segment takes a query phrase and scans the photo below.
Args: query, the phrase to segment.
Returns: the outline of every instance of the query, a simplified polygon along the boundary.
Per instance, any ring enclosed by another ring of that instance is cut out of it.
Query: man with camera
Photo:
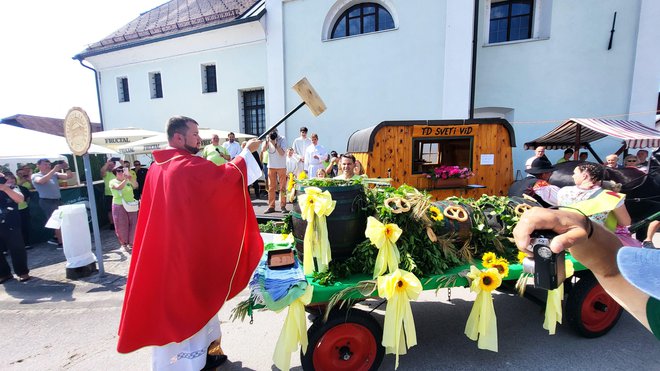
[[[631,247],[623,247],[619,239],[599,223],[593,223],[585,215],[569,210],[554,210],[535,207],[524,213],[513,231],[515,242],[519,250],[533,258],[533,253],[529,249],[531,239],[530,236],[541,230],[549,230],[557,234],[547,245],[554,255],[568,249],[572,256],[590,270],[604,289],[620,304],[660,340],[660,286],[656,283],[660,274],[660,250]]]
[[[268,155],[268,208],[265,212],[265,214],[275,213],[275,208],[276,190],[279,190],[279,197],[281,213],[287,213],[286,204],[286,186],[287,182],[286,173],[286,157],[285,148],[287,148],[287,143],[285,137],[279,135],[276,129],[269,134],[269,139],[264,145],[264,152],[267,151]]]
[[[30,279],[27,263],[27,255],[22,236],[20,215],[18,209],[18,204],[24,201],[24,197],[17,186],[12,186],[8,184],[4,174],[0,173],[0,240],[4,246],[6,246],[11,258],[14,273],[17,275],[20,282],[26,281]],[[13,278],[10,268],[4,256],[0,253],[0,283],[3,283]]]
[[[63,161],[56,161],[51,168],[51,163],[47,158],[43,158],[37,161],[37,167],[40,171],[32,176],[32,182],[39,195],[39,204],[48,220],[54,211],[58,209],[61,204],[61,194],[59,184],[60,179],[64,180],[69,179],[73,176],[67,163]],[[57,245],[58,248],[62,248],[62,242],[61,231],[55,228],[55,238],[48,241],[48,243]],[[60,172],[64,169],[64,173]]]

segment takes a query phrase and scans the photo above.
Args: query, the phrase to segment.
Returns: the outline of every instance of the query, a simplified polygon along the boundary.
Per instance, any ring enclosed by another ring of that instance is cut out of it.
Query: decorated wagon
[[[385,353],[394,353],[397,359],[416,343],[415,326],[410,304],[422,290],[436,290],[454,287],[469,287],[477,295],[464,333],[477,343],[479,348],[497,351],[497,329],[491,291],[500,287],[523,292],[530,275],[523,272],[517,251],[510,238],[513,227],[522,213],[536,204],[525,199],[483,195],[477,199],[456,197],[434,202],[434,188],[427,192],[405,184],[400,186],[368,186],[370,179],[345,181],[312,179],[297,182],[297,202],[288,223],[293,232],[279,243],[267,244],[267,251],[250,285],[251,297],[236,308],[235,316],[243,317],[254,308],[265,307],[274,310],[290,309],[275,350],[274,362],[281,369],[288,369],[290,354],[301,346],[301,362],[305,370],[377,370]],[[544,328],[553,334],[557,323],[561,323],[564,288],[567,294],[566,320],[585,337],[601,336],[614,326],[623,309],[604,292],[586,269],[568,256],[560,268],[567,278],[575,273],[580,279],[555,282],[557,288],[548,291]],[[379,300],[386,308],[383,327],[369,312],[355,308],[353,304],[365,300]],[[313,324],[307,330],[305,311],[314,314]],[[374,161],[367,167],[372,174],[377,174]],[[366,164],[372,159],[363,156]]]

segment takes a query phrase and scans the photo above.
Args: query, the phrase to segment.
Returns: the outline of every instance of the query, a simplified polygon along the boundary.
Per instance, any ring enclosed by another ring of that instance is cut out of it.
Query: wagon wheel
[[[611,297],[607,293],[590,272],[588,275],[584,275],[574,286],[568,295],[565,310],[568,323],[577,333],[584,337],[591,338],[599,337],[606,334],[615,326],[621,315],[622,311],[622,307]]]
[[[304,370],[328,371],[355,370],[365,371],[378,369],[382,361],[385,348],[381,345],[382,339],[382,327],[370,314],[360,310],[351,309],[347,312],[341,311],[332,314],[325,324],[320,317],[315,321],[308,331],[309,343],[305,354],[301,354],[301,363]]]

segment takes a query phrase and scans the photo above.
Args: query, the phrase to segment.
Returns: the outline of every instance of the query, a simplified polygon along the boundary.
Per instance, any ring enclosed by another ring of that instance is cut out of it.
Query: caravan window
[[[443,138],[422,138],[413,140],[413,153],[412,174],[418,174],[430,172],[436,167],[441,165],[467,167],[472,168],[472,147],[473,137],[466,137],[460,138],[452,137],[451,139]]]

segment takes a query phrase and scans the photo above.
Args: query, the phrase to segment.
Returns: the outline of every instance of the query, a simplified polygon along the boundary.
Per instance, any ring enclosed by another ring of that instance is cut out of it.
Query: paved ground
[[[29,262],[34,279],[24,283],[13,280],[0,286],[0,370],[149,370],[150,351],[145,349],[126,355],[115,353],[116,334],[130,256],[118,251],[118,244],[111,230],[102,230],[106,276],[96,275],[76,281],[66,279],[64,254],[50,245],[40,244],[29,250]],[[453,289],[451,302],[447,300],[446,290],[436,296],[434,292],[424,292],[418,302],[413,303],[419,345],[411,349],[408,355],[401,357],[400,370],[473,369],[494,368],[507,370],[526,369],[619,369],[660,370],[660,343],[628,314],[623,315],[618,325],[606,336],[596,339],[579,338],[565,326],[559,328],[556,336],[549,336],[542,328],[542,310],[529,301],[505,294],[496,294],[495,302],[498,318],[500,353],[479,350],[463,334],[463,328],[474,296],[465,289]],[[223,323],[224,347],[230,358],[221,370],[275,370],[270,359],[286,313],[258,312],[252,325],[247,322],[228,322],[230,310],[248,295],[244,292],[224,307],[219,316]],[[394,356],[387,355],[380,370],[394,370]],[[291,369],[300,369],[299,355],[293,354]],[[374,312],[377,319],[382,322],[383,307]],[[264,200],[255,202],[255,208],[263,207]],[[375,307],[376,302],[366,302]]]

